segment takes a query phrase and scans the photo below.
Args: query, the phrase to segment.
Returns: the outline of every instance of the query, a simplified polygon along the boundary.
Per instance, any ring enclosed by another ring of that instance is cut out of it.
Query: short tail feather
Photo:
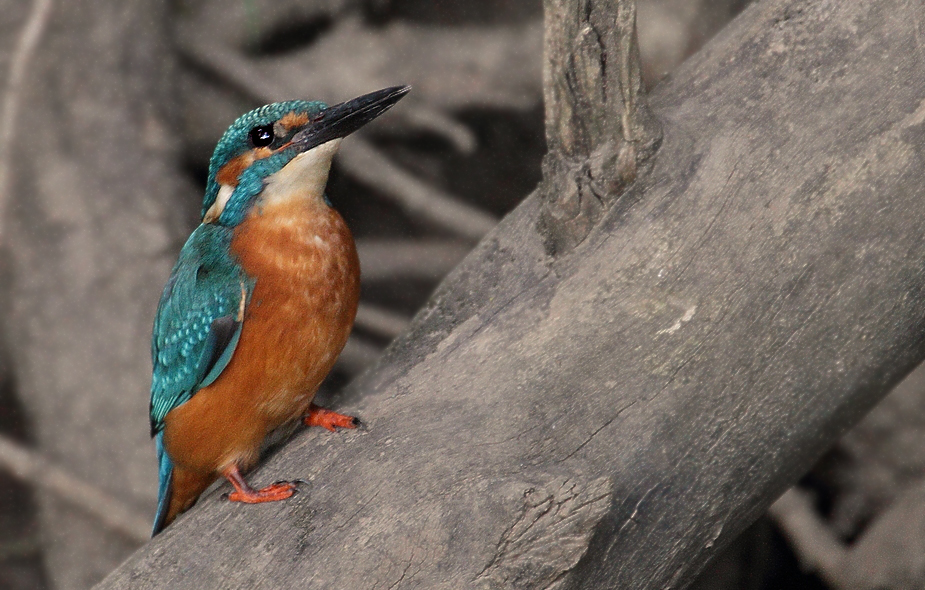
[[[152,531],[152,537],[156,536],[166,525],[166,520],[170,504],[171,497],[173,492],[172,487],[173,464],[171,460],[164,449],[163,440],[164,433],[161,431],[156,434],[155,439],[159,470],[158,505]]]

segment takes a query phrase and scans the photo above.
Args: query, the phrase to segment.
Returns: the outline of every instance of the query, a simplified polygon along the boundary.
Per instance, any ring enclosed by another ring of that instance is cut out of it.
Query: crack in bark
[[[626,410],[637,404],[639,400],[637,399],[619,409],[615,415],[610,418],[603,424],[591,433],[585,441],[578,445],[574,450],[564,457],[555,462],[557,463],[561,463],[569,459],[575,455],[591,442],[597,434],[609,426]]]
[[[740,191],[736,190],[727,195],[714,216],[712,216],[707,226],[694,246],[691,250],[689,259],[683,268],[676,275],[675,280],[679,282],[697,257],[696,255],[706,242],[716,222],[725,210],[727,206],[738,193]],[[720,192],[724,190],[735,173],[739,163],[737,159]]]
[[[640,499],[634,506],[633,512],[630,515],[621,525],[618,529],[617,534],[623,531],[624,528],[631,522],[635,522],[635,516],[638,514],[639,508],[652,492],[656,490],[658,486],[653,486],[647,490]]]
[[[483,580],[491,588],[516,588],[551,587],[571,571],[588,549],[588,544],[597,524],[609,510],[612,493],[610,482],[605,478],[599,478],[586,484],[570,476],[552,476],[547,484],[527,487],[523,493],[523,506],[520,513],[498,538],[492,558],[471,581]]]
[[[322,543],[330,537],[340,532],[351,522],[379,495],[383,488],[379,488],[370,497],[367,501],[363,502],[361,506],[351,514],[341,523],[335,526],[335,528],[319,540],[319,543]]]
[[[439,342],[443,342],[448,338],[452,336],[460,326],[473,317],[478,318],[479,323],[466,338],[458,338],[441,352],[445,359],[449,357],[464,343],[471,343],[475,336],[485,329],[493,319],[508,308],[526,292],[531,289],[541,284],[549,277],[551,271],[548,266],[545,271],[534,282],[524,285],[503,302],[494,310],[482,319],[481,315],[477,313],[461,323],[456,325],[452,331]]]
[[[413,548],[408,563],[403,570],[399,578],[389,586],[388,586],[387,590],[394,590],[394,588],[398,587],[405,578],[407,574],[414,562],[414,553]]]

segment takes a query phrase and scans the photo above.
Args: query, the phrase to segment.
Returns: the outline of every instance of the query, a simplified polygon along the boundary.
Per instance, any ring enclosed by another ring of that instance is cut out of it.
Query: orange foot
[[[296,484],[289,482],[278,482],[259,490],[255,490],[247,484],[237,467],[233,465],[223,473],[236,490],[227,496],[229,501],[252,504],[276,501],[286,499],[292,496],[295,492]]]
[[[334,433],[337,427],[353,429],[357,427],[360,423],[359,419],[355,417],[341,414],[335,412],[316,405],[312,403],[309,408],[309,412],[303,419],[304,424],[308,426],[321,426]]]

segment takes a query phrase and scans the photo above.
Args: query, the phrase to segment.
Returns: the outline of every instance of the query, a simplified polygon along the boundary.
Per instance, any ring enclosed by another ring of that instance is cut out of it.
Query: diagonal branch
[[[37,489],[53,494],[86,512],[108,528],[119,533],[136,542],[143,543],[150,538],[150,521],[111,494],[65,470],[38,452],[23,446],[4,435],[0,435],[0,469]]]

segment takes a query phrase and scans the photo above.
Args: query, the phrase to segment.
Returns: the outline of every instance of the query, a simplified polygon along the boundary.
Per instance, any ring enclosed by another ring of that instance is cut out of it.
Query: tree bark
[[[447,278],[428,306],[374,368],[352,386],[337,410],[359,413],[368,429],[349,433],[303,432],[250,476],[258,486],[282,478],[302,477],[311,483],[289,501],[250,507],[226,503],[214,492],[105,580],[99,588],[280,588],[681,588],[925,354],[925,201],[919,195],[925,183],[925,66],[921,56],[925,9],[915,3],[867,0],[849,3],[769,0],[753,5],[649,97],[664,138],[654,161],[638,155],[657,145],[653,124],[639,138],[611,120],[625,111],[580,103],[578,122],[554,129],[544,183]],[[596,199],[595,208],[558,216],[556,203]],[[571,144],[563,140],[580,122],[592,130]],[[583,193],[595,179],[595,165],[608,180]],[[556,224],[588,210],[587,222]],[[634,158],[620,157],[634,140]]]
[[[90,0],[42,2],[50,7],[21,88],[9,152],[11,158],[10,191],[2,195],[7,205],[3,236],[12,261],[9,335],[17,392],[36,427],[36,441],[44,454],[141,511],[151,510],[157,497],[152,445],[148,437],[145,394],[150,378],[148,339],[151,318],[182,232],[182,192],[174,172],[176,144],[171,125],[170,51],[167,43],[166,2],[119,2]],[[84,589],[97,582],[137,547],[137,542],[107,529],[82,512],[54,497],[41,495],[42,538],[50,581],[58,589]]]

